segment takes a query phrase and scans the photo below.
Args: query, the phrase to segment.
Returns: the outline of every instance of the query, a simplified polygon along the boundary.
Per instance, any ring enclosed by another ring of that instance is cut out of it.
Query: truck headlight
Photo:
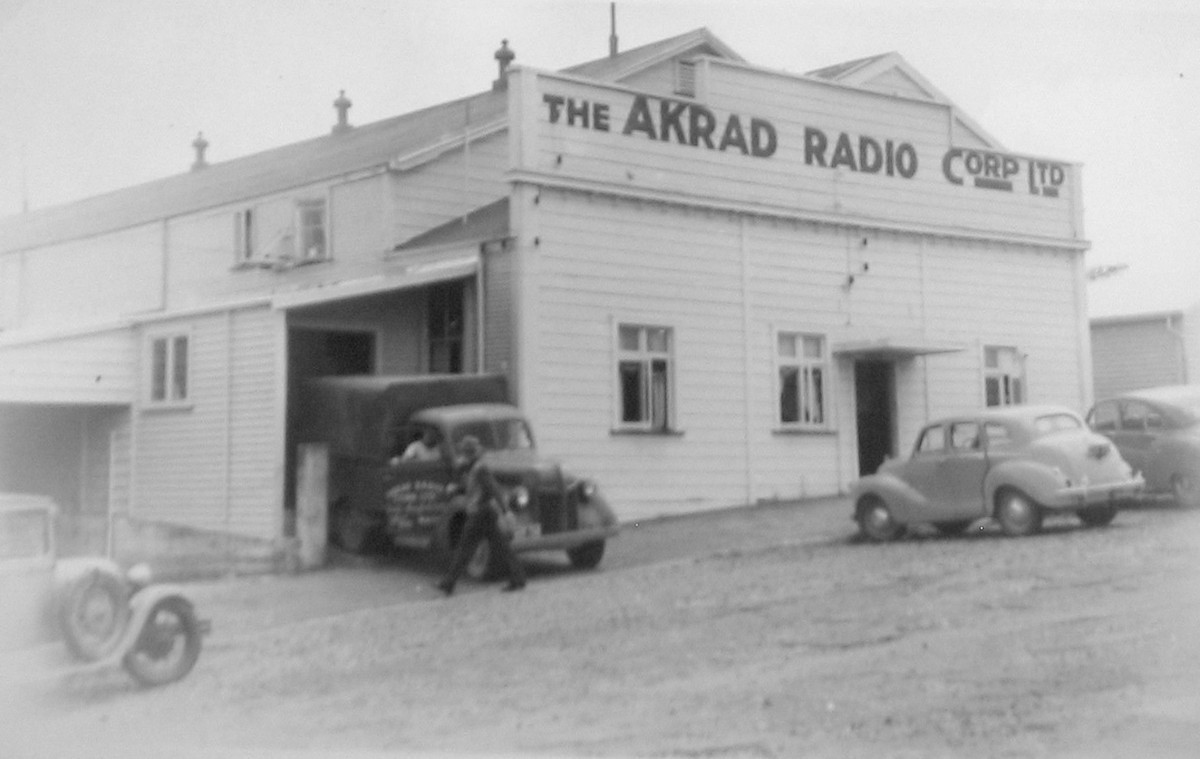
[[[589,480],[581,480],[576,485],[576,491],[580,502],[586,503],[594,497],[597,489],[595,484]]]
[[[509,492],[509,503],[511,507],[518,510],[522,510],[528,507],[530,503],[530,492],[523,486],[517,486]]]

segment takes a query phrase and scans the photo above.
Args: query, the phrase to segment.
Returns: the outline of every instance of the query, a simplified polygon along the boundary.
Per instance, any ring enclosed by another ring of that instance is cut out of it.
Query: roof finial
[[[340,90],[339,96],[333,103],[334,106],[338,113],[338,121],[332,129],[332,134],[338,134],[348,131],[352,128],[348,121],[348,111],[352,105],[352,101],[345,97],[345,90]]]
[[[209,142],[204,137],[201,131],[192,143],[196,156],[191,168],[192,171],[197,171],[208,166],[205,156],[205,152],[209,145]]]
[[[510,64],[515,57],[515,53],[508,48],[508,40],[504,39],[500,48],[495,52],[494,56],[498,63],[499,72],[499,76],[493,83],[493,90],[499,91],[507,88],[507,70]]]

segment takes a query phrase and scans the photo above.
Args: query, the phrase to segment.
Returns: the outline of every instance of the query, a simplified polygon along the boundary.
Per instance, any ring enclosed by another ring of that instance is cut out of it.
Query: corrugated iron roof
[[[69,203],[0,219],[0,251],[18,250],[127,228],[196,211],[260,197],[389,164],[392,159],[419,151],[463,132],[468,122],[477,127],[506,117],[507,99],[505,91],[488,91],[404,115],[210,165],[200,170],[176,175]],[[562,70],[568,74],[613,82],[656,63],[694,48],[698,54],[714,54],[741,61],[741,57],[703,27],[693,31]]]

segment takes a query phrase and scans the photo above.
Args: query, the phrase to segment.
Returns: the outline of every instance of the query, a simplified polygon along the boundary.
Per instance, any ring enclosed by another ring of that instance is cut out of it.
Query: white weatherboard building
[[[890,454],[901,453],[926,417],[997,403],[1044,401],[1085,408],[1091,393],[1079,166],[1009,151],[893,53],[796,76],[752,66],[704,29],[556,72],[509,67],[488,92],[382,122],[350,127],[341,97],[339,125],[326,137],[208,166],[200,146],[193,172],[0,222],[0,488],[51,493],[69,512],[102,522],[178,525],[276,542],[291,536],[289,428],[297,382],[327,373],[504,372],[546,452],[599,480],[624,521],[768,500],[835,494]]]

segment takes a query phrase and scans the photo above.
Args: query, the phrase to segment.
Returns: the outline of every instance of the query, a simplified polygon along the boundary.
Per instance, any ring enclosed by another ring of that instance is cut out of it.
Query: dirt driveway
[[[614,543],[599,572],[575,574],[556,561],[539,562],[526,592],[502,595],[492,586],[469,586],[450,600],[436,596],[431,569],[407,556],[296,577],[248,578],[194,587],[216,629],[191,677],[159,691],[139,691],[119,672],[70,678],[5,701],[0,756],[164,756],[487,755],[730,757],[1197,756],[1200,734],[1200,512],[1151,507],[1122,513],[1109,529],[1081,529],[1073,519],[1050,523],[1042,536],[1008,540],[990,528],[951,540],[922,534],[884,546],[855,544],[844,501],[755,508],[631,527]]]

